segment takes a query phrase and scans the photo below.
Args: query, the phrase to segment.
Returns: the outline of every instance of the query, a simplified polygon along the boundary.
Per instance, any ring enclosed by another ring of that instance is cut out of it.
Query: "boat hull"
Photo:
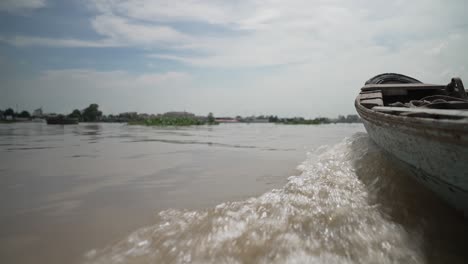
[[[464,212],[468,217],[468,126],[461,122],[451,121],[447,122],[438,120],[397,116],[375,112],[362,106],[356,100],[356,108],[371,139],[378,145],[395,158],[401,161],[411,171],[411,175],[418,181],[437,194],[454,207]]]

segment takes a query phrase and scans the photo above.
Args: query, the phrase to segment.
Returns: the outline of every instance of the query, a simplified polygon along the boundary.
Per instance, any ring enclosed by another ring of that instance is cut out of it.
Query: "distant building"
[[[220,118],[215,118],[215,121],[219,123],[238,123],[239,121],[237,119],[229,117],[218,117]]]
[[[32,114],[32,117],[41,117],[43,116],[43,112],[42,108],[37,108],[39,109],[34,110]]]

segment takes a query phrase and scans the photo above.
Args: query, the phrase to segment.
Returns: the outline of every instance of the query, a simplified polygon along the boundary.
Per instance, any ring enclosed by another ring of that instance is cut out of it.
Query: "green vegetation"
[[[101,116],[102,116],[102,112],[98,110],[99,106],[98,104],[90,104],[90,106],[84,109],[82,114],[82,121],[87,122],[93,122],[98,121]]]
[[[279,122],[279,120],[278,116],[270,116],[268,119],[270,123],[275,123]]]
[[[72,113],[67,116],[70,118],[75,118],[79,120],[82,120],[82,115],[80,110],[76,109],[72,111]]]
[[[152,118],[140,121],[129,121],[128,124],[131,125],[137,125],[158,126],[186,126],[201,125],[208,124],[208,122],[196,118],[184,117],[154,117],[156,118]]]
[[[94,103],[81,110],[76,109],[67,115],[62,115],[62,118],[75,119],[81,122],[110,122],[127,123],[131,125],[162,126],[185,126],[208,125],[216,125],[220,123],[269,123],[291,125],[312,125],[336,123],[356,123],[361,122],[360,118],[356,115],[338,116],[338,118],[331,119],[322,117],[312,119],[308,119],[301,117],[285,118],[274,115],[246,116],[248,117],[237,116],[234,118],[226,116],[220,117],[215,117],[211,112],[206,116],[198,116],[192,113],[184,111],[173,111],[160,114],[154,114],[131,112],[127,112],[114,115],[115,114],[104,115],[99,109],[99,105]],[[51,113],[43,114],[41,108],[35,110],[32,114],[25,110],[16,112],[13,108],[9,108],[5,110],[0,110],[0,123],[26,122],[30,121],[34,118],[54,118],[62,114]]]
[[[312,119],[306,119],[302,117],[286,118],[278,118],[278,116],[272,116],[274,115],[267,117],[269,123],[283,124],[290,125],[309,125],[328,124],[334,122],[328,118],[320,117]],[[263,118],[263,116],[260,117]]]
[[[27,111],[22,111],[18,116],[18,117],[23,118],[30,118],[31,116],[29,112]]]
[[[317,125],[321,124],[342,123],[360,123],[361,121],[358,115],[349,115],[345,117],[340,115],[337,119],[331,119],[323,117],[319,117],[312,119],[306,119],[302,117],[286,118],[279,118],[273,115],[268,117],[268,121],[271,123],[291,125]]]
[[[158,126],[185,126],[208,125],[217,125],[218,123],[215,119],[212,113],[209,113],[207,117],[198,117],[192,114],[184,113],[178,116],[168,115],[167,113],[164,115],[137,120],[129,120],[128,123],[130,125],[135,125]]]
[[[318,118],[312,119],[296,118],[293,118],[289,119],[281,119],[276,122],[279,123],[291,125],[312,125],[325,124],[329,124],[330,122],[331,121],[327,118]]]
[[[14,110],[11,108],[9,108],[5,110],[3,114],[5,116],[14,116],[15,114]]]
[[[208,124],[215,124],[216,122],[214,117],[212,113],[210,112],[207,117],[207,120]]]
[[[26,121],[31,119],[31,114],[27,111],[24,110],[20,112],[19,113],[14,111],[12,108],[9,108],[4,111],[0,110],[0,119],[1,123],[8,123],[21,122]]]

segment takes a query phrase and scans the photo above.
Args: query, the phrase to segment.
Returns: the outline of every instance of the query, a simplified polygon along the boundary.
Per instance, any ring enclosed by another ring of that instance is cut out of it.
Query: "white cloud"
[[[21,12],[27,10],[31,10],[41,8],[46,6],[46,0],[4,0],[0,1],[0,11],[17,12]]]
[[[70,48],[79,47],[110,47],[125,46],[148,47],[164,47],[176,45],[182,45],[191,41],[192,37],[182,33],[168,26],[152,25],[130,21],[124,18],[110,15],[101,15],[92,19],[91,24],[94,30],[104,38],[96,40],[87,40],[68,38],[54,38],[17,35],[12,37],[0,36],[0,42],[4,42],[18,47],[31,46],[66,47]]]
[[[208,0],[204,1],[190,0],[165,1],[161,0],[88,0],[89,5],[97,15],[91,18],[91,26],[103,39],[96,41],[19,37],[2,40],[18,46],[39,45],[76,47],[127,46],[147,50],[148,56],[144,64],[163,66],[162,60],[172,60],[202,69],[190,81],[156,85],[164,88],[150,90],[153,82],[162,78],[149,75],[134,75],[123,72],[87,73],[85,78],[82,74],[67,72],[60,75],[77,87],[87,79],[90,87],[114,87],[116,97],[128,107],[155,107],[151,99],[156,100],[158,107],[169,106],[169,101],[175,109],[179,108],[202,112],[223,110],[225,114],[275,113],[279,114],[320,115],[332,116],[337,114],[354,112],[351,98],[367,78],[382,72],[399,72],[411,75],[426,82],[447,83],[453,75],[467,79],[468,55],[465,51],[468,40],[468,31],[465,15],[467,1],[416,0],[411,2],[379,0],[292,0],[288,1],[268,0],[224,1]],[[133,96],[128,93],[128,87],[141,87],[149,96],[137,97],[141,104],[125,101]],[[211,74],[211,69],[219,72],[223,75]],[[54,84],[59,85],[54,75]],[[172,98],[165,102],[162,98]],[[315,114],[314,109],[321,109]]]
[[[432,56],[438,52],[437,46],[449,36],[455,33],[466,35],[467,31],[461,7],[465,5],[463,1],[449,2],[436,0],[405,3],[401,1],[361,0],[351,2],[342,0],[326,1],[293,0],[289,1],[265,0],[227,1],[208,1],[181,0],[169,3],[161,0],[90,0],[91,6],[103,14],[102,23],[108,25],[105,31],[97,30],[100,34],[137,45],[148,47],[165,45],[169,49],[177,48],[172,52],[150,55],[150,57],[170,59],[196,66],[209,67],[249,67],[282,65],[308,62],[321,64],[320,59],[333,60],[333,57],[342,57],[352,53],[358,54],[370,50],[376,51],[368,56],[400,56],[409,47],[422,46],[432,42]],[[159,31],[160,23],[170,25],[174,22],[199,23],[202,29],[204,23],[218,26],[231,33],[212,36],[209,31],[191,35],[172,30],[165,34]],[[146,24],[142,29],[127,26],[131,20]],[[179,54],[180,48],[195,51],[199,56]],[[108,23],[112,19],[124,19],[127,23]],[[168,39],[172,41],[160,41]]]
[[[108,15],[100,15],[92,20],[92,25],[96,32],[107,37],[116,43],[120,43],[124,45],[143,45],[162,46],[175,43],[189,42],[192,39],[188,36],[179,32],[168,26],[150,25],[140,23],[132,22],[127,19],[120,17]]]
[[[161,85],[180,83],[190,80],[190,75],[186,73],[180,72],[149,73],[141,74],[134,74],[124,71],[98,71],[90,69],[67,69],[65,70],[50,70],[43,72],[39,79],[46,82],[53,81],[73,80],[83,84],[89,84],[101,80],[105,80],[105,82],[95,88],[104,89],[115,87],[122,87],[131,90],[141,88],[150,87],[152,86],[156,88]]]
[[[70,48],[79,47],[102,47],[119,46],[120,44],[109,39],[107,39],[96,41],[89,41],[77,39],[70,39],[72,38],[64,39],[50,38],[38,37],[24,36],[19,35],[11,37],[4,37],[0,36],[0,42],[8,43],[8,44],[20,47],[35,46],[61,47],[66,47]]]
[[[90,7],[104,14],[111,14],[122,15],[148,21],[200,21],[212,23],[212,24],[231,23],[234,18],[237,20],[237,16],[242,14],[241,9],[246,9],[242,6],[249,5],[251,1],[246,1],[242,4],[235,3],[238,1],[224,1],[208,0],[204,1],[194,0],[168,1],[158,0],[154,1],[144,0],[132,0],[128,1],[112,0],[88,0]]]
[[[293,0],[289,1],[267,0],[226,1],[208,0],[204,1],[192,0],[181,0],[169,2],[162,0],[87,0],[89,5],[97,15],[91,19],[92,28],[102,36],[101,40],[60,39],[18,36],[4,40],[16,46],[30,46],[35,45],[73,47],[129,46],[151,50],[158,48],[169,50],[162,54],[151,54],[149,57],[171,59],[197,66],[212,67],[251,67],[290,64],[316,61],[320,57],[344,56],[351,52],[356,53],[368,49],[379,50],[375,55],[380,55],[382,49],[387,49],[387,54],[396,54],[409,45],[420,42],[432,41],[438,45],[450,35],[457,34],[466,35],[467,31],[461,6],[467,5],[462,1],[448,2],[436,0],[405,3],[401,1],[367,0],[348,1],[340,0],[327,1]],[[199,23],[199,29],[196,33],[177,29],[181,23]],[[221,28],[224,33],[211,34],[207,23]],[[187,56],[180,53],[181,49],[192,51],[200,56]],[[438,54],[438,48],[432,47],[432,55]]]

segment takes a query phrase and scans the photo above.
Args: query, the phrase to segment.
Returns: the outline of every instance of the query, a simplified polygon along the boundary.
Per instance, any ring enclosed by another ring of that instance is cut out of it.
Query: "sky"
[[[448,83],[451,77],[458,76],[468,84],[468,1],[462,0],[447,1],[425,0],[404,1],[398,0],[247,0],[241,1],[217,0],[0,0],[0,110],[9,107],[31,111],[41,106],[45,112],[68,113],[77,108],[82,109],[92,103],[97,103],[105,114],[133,111],[151,113],[186,110],[203,116],[212,111],[216,116],[255,115],[267,115],[315,117],[319,116],[334,117],[340,114],[354,114],[354,98],[366,80],[381,72],[396,72],[406,74],[428,83]]]

